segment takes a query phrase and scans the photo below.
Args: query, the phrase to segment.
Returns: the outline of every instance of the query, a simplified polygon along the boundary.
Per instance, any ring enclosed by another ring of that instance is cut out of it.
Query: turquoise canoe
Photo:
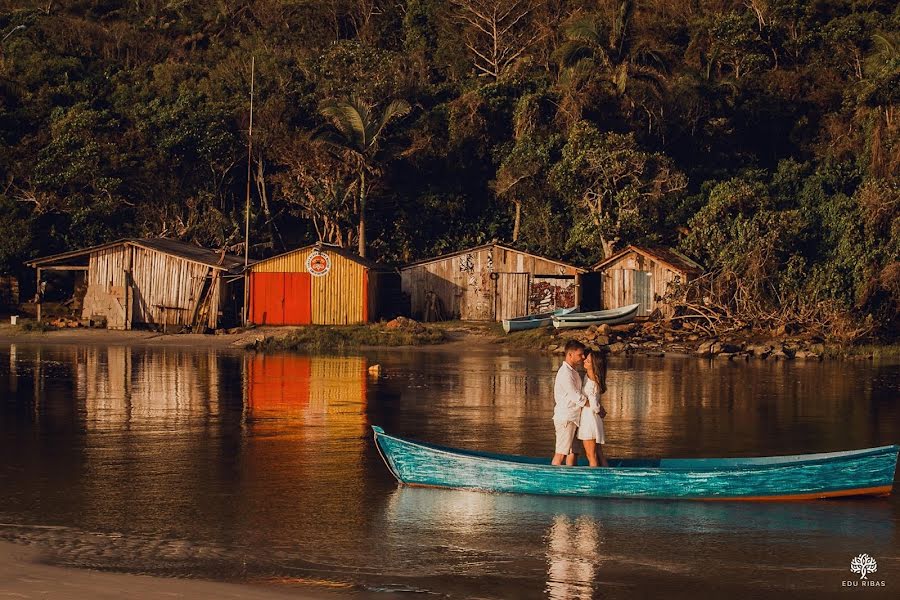
[[[554,316],[560,316],[569,314],[576,311],[577,307],[558,309],[554,311],[501,320],[503,328],[506,333],[517,331],[533,329],[550,325]]]
[[[594,325],[599,325],[603,324],[612,325],[623,324],[631,322],[637,314],[640,304],[630,304],[622,307],[600,311],[573,313],[565,315],[558,315],[552,317],[553,326],[558,329],[573,328],[584,328]]]
[[[549,459],[486,453],[449,448],[388,435],[379,426],[373,426],[376,445],[388,468],[401,484],[495,492],[581,497],[612,498],[722,500],[800,500],[852,496],[888,496],[892,491],[899,446],[895,445],[850,451],[784,456],[744,458],[650,459],[609,459],[610,468],[552,466]]]

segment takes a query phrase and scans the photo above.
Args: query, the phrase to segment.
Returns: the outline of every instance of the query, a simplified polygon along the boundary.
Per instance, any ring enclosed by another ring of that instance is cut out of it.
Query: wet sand
[[[270,600],[299,599],[306,600],[348,597],[346,593],[317,592],[299,588],[281,589],[260,585],[249,585],[104,572],[60,567],[42,564],[40,551],[32,547],[0,542],[0,598],[79,600],[160,599],[170,600],[174,598],[207,599]],[[355,598],[364,597],[354,594]]]

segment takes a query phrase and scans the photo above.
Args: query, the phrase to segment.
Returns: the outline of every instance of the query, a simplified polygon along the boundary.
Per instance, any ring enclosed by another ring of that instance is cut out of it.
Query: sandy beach
[[[234,350],[242,350],[267,338],[280,338],[288,336],[300,327],[284,326],[278,327],[264,326],[252,328],[233,333],[204,334],[184,333],[166,333],[140,329],[128,330],[112,330],[79,327],[75,328],[53,329],[46,331],[29,331],[17,326],[11,326],[7,318],[0,321],[0,344],[64,344],[149,347],[216,348]],[[462,324],[456,323],[441,324],[447,335],[447,341],[433,345],[399,346],[365,346],[364,349],[397,348],[415,348],[420,350],[476,346],[482,348],[495,348],[496,336],[483,324]]]
[[[311,591],[305,586],[279,588],[274,585],[249,585],[104,572],[53,566],[41,563],[41,551],[34,547],[0,542],[0,598],[71,600],[171,599],[176,598],[207,599],[272,600],[294,599],[311,600],[348,597],[348,593]],[[353,598],[366,598],[364,594],[349,594]]]
[[[106,345],[126,344],[131,345],[216,347],[241,349],[257,340],[268,335],[274,335],[287,332],[287,328],[280,328],[282,332],[275,328],[257,328],[239,333],[215,335],[201,334],[168,334],[146,330],[135,330],[121,331],[101,329],[74,328],[45,331],[27,331],[7,323],[0,325],[0,342],[5,343],[99,344]]]

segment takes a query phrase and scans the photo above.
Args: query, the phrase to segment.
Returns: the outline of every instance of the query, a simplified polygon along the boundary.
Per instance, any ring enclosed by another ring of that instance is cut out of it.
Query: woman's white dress
[[[582,409],[577,435],[578,439],[583,440],[588,440],[593,439],[600,444],[604,444],[605,442],[603,423],[599,415],[600,409],[600,400],[601,392],[598,384],[589,378],[585,376],[582,391],[589,401]]]

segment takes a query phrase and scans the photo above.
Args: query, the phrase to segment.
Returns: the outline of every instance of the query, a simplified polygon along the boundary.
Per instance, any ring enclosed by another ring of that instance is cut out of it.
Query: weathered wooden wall
[[[218,270],[202,264],[153,250],[127,244],[98,250],[90,254],[86,289],[81,318],[88,319],[95,316],[106,316],[108,328],[126,329],[137,323],[165,326],[188,326],[199,323],[214,329],[217,325],[222,295],[222,280]]]
[[[97,316],[106,317],[108,329],[125,329],[130,327],[127,321],[127,304],[125,280],[125,268],[126,254],[131,251],[127,245],[121,245],[98,250],[90,255],[86,281],[87,289],[83,302],[82,319],[90,319]]]
[[[206,287],[212,283],[211,277],[213,269],[208,266],[140,247],[133,247],[132,272],[134,300],[132,322],[173,326],[187,326],[193,323],[199,309],[198,304],[207,291]]]
[[[325,275],[311,278],[311,312],[313,324],[350,324],[367,322],[374,313],[374,309],[371,303],[375,301],[375,295],[370,288],[376,285],[376,278],[368,275],[368,269],[363,265],[334,252],[328,252],[327,248],[320,251],[330,256],[332,269]],[[261,261],[252,266],[252,271],[260,273],[293,272],[307,273],[306,260],[315,249],[306,248]]]
[[[533,286],[543,280],[546,289],[548,279],[539,276],[572,276],[572,280],[558,280],[566,283],[563,287],[571,286],[572,294],[551,292],[553,303],[570,301],[572,304],[561,304],[553,307],[566,307],[574,305],[574,277],[576,269],[550,260],[498,246],[491,246],[440,258],[401,269],[402,288],[410,297],[411,311],[413,318],[422,319],[426,310],[429,293],[435,293],[441,302],[446,317],[468,320],[498,320],[531,312],[535,297],[542,297],[542,293]],[[496,278],[491,278],[492,273],[498,274]]]
[[[676,281],[684,282],[687,275],[659,261],[654,260],[636,252],[629,252],[603,268],[602,292],[602,309],[609,309],[636,303],[642,303],[637,316],[647,316],[658,308],[664,316],[671,316],[671,307],[656,299],[664,297],[672,283]]]

